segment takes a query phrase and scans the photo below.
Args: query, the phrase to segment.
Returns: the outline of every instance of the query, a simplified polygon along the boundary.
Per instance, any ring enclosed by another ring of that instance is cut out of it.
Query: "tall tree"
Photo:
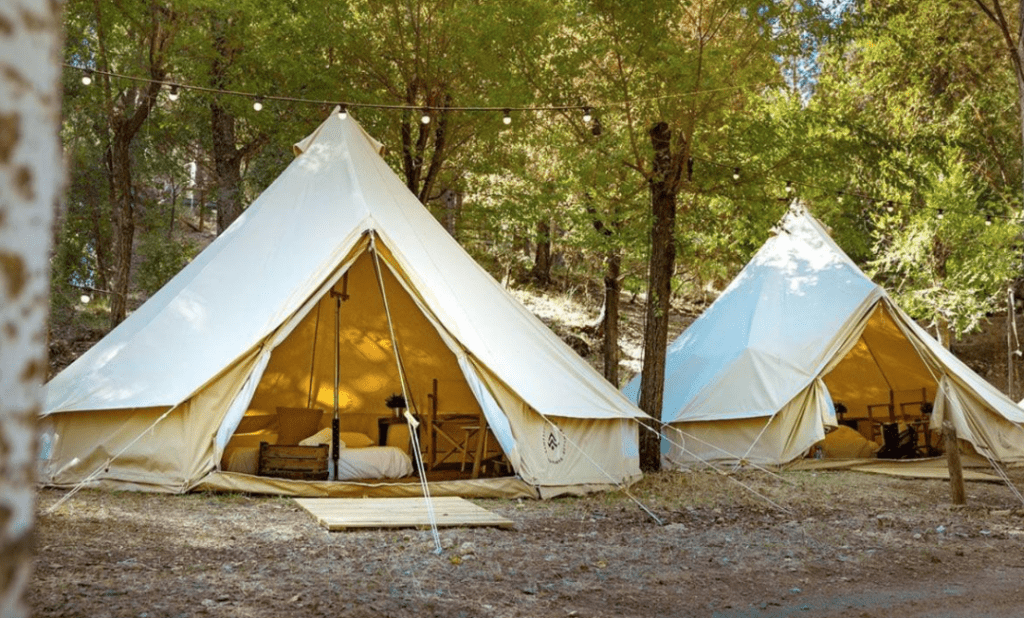
[[[388,155],[406,180],[406,186],[426,205],[457,185],[455,163],[470,156],[471,147],[484,125],[492,136],[501,125],[499,113],[489,117],[452,111],[453,107],[495,104],[487,99],[502,91],[503,69],[493,50],[504,8],[501,3],[458,0],[350,0],[339,8],[346,17],[330,25],[335,46],[330,47],[332,59],[346,83],[359,86],[341,90],[340,96],[350,102],[388,103],[405,107],[401,112],[386,112],[392,117],[398,113],[398,122],[377,123],[375,135],[389,144]],[[358,111],[361,120],[373,123],[372,114]]]
[[[90,44],[87,49],[90,56],[81,60],[104,72],[97,75],[106,122],[102,130],[107,153],[109,192],[112,220],[112,260],[110,324],[113,328],[126,318],[136,221],[136,185],[133,176],[134,160],[133,143],[157,102],[157,96],[167,75],[170,49],[180,24],[177,13],[160,0],[150,0],[111,4],[81,0],[70,7],[80,28],[76,36],[89,39]],[[109,72],[135,74],[149,78],[150,82],[124,81],[109,77]]]
[[[16,0],[0,5],[0,165],[0,324],[0,407],[0,616],[15,618],[30,616],[24,597],[30,576],[35,510],[36,420],[41,404],[41,385],[47,374],[45,325],[48,293],[48,258],[53,212],[60,197],[63,167],[58,136],[60,113],[60,4],[35,0]]]
[[[595,81],[579,88],[596,99],[621,102],[622,128],[630,145],[630,155],[620,163],[636,171],[649,190],[650,244],[640,407],[655,419],[661,418],[669,314],[677,251],[677,219],[680,214],[688,217],[708,205],[709,178],[694,180],[696,143],[703,153],[726,147],[729,126],[751,124],[745,113],[749,100],[780,78],[778,59],[801,52],[801,38],[817,27],[818,7],[802,2],[786,5],[736,0],[711,0],[695,4],[652,0],[627,4],[598,0],[580,3],[580,13],[593,18],[580,29],[593,43],[587,49]],[[657,431],[647,431],[641,437],[641,468],[648,471],[660,468],[660,442]]]
[[[201,9],[196,12],[199,28],[189,39],[194,61],[183,74],[217,91],[247,92],[262,95],[327,99],[335,95],[332,84],[321,69],[320,57],[329,41],[310,39],[302,34],[312,25],[330,20],[331,3],[310,1],[299,5],[283,1],[223,3],[199,0]],[[211,175],[217,212],[218,233],[224,231],[242,212],[248,196],[244,168],[279,135],[294,141],[293,127],[299,122],[305,123],[323,111],[290,102],[266,99],[264,111],[257,113],[252,107],[254,100],[242,96],[204,96],[208,108],[210,129],[208,143]]]
[[[241,146],[237,146],[236,115],[218,98],[212,97],[209,104],[211,125],[213,170],[217,211],[217,232],[221,234],[243,211],[242,177],[242,161],[267,143],[266,133],[258,133]],[[239,26],[247,20],[241,15],[215,15],[210,16],[210,26],[213,54],[210,70],[210,85],[217,90],[225,89],[230,85],[227,74],[240,50]]]
[[[1021,166],[1017,85],[998,32],[977,16],[977,9],[968,4],[925,0],[912,3],[879,0],[862,6],[852,38],[822,53],[820,83],[801,113],[820,122],[820,140],[845,158],[810,164],[831,194],[818,200],[844,217],[835,217],[840,243],[868,265],[872,273],[914,317],[929,322],[943,344],[977,328],[988,314],[1001,305],[1018,256],[1019,225],[1011,221],[1020,208]],[[836,189],[845,194],[844,204],[837,204]]]
[[[975,4],[986,16],[998,31],[1013,70],[1017,93],[1017,105],[1019,117],[1019,131],[1021,149],[1019,154],[1024,162],[1024,0],[1018,0],[1013,22],[1007,17],[1000,0],[974,0]],[[1021,181],[1024,186],[1024,174]]]

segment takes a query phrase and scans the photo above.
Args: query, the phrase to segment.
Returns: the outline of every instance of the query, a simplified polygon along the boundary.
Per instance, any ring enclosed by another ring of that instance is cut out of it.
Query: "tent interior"
[[[877,303],[867,319],[864,329],[855,343],[822,377],[835,407],[839,430],[829,431],[822,447],[824,457],[853,457],[876,456],[894,458],[937,455],[942,440],[929,428],[932,405],[935,399],[938,383],[912,343],[903,333],[884,303]],[[888,426],[890,434],[887,448],[885,432]]]
[[[432,322],[382,259],[378,275],[373,252],[363,250],[344,273],[274,349],[246,411],[223,451],[222,471],[276,476],[261,469],[260,442],[272,445],[330,445],[336,399],[339,415],[339,456],[336,470],[329,473],[332,480],[405,479],[417,474],[409,426],[399,407],[387,407],[388,398],[405,393],[406,407],[420,423],[417,435],[428,481],[508,474],[511,469],[464,375],[457,358]],[[304,478],[299,469],[290,478]],[[393,342],[397,342],[402,373]]]

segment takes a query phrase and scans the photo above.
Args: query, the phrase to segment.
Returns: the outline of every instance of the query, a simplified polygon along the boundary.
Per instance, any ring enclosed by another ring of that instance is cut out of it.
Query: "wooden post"
[[[433,470],[435,463],[437,447],[436,440],[436,431],[435,431],[438,412],[438,381],[435,377],[432,381],[432,392],[428,394],[430,405],[428,409],[428,413],[426,426],[427,432],[426,442],[427,460],[426,465],[428,469]]]
[[[1014,300],[1013,289],[1011,286],[1008,291],[1007,324],[1006,328],[1007,348],[1007,393],[1011,400],[1016,401],[1014,394],[1014,382],[1013,355],[1014,349],[1012,343],[1012,334],[1014,327]]]
[[[945,449],[950,480],[951,497],[953,504],[960,505],[966,504],[964,482],[957,435],[955,428],[950,421],[946,420],[943,423],[943,430]]]

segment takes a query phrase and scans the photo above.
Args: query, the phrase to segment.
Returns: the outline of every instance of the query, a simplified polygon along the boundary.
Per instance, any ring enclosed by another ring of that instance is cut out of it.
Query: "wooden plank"
[[[295,470],[322,470],[326,471],[328,468],[326,460],[304,459],[296,459],[272,457],[268,457],[264,459],[263,465],[266,470],[280,469]]]
[[[295,498],[295,502],[313,516],[322,526],[331,531],[343,530],[353,528],[379,528],[428,527],[430,523],[426,502],[422,497],[410,498]],[[514,527],[514,522],[458,497],[440,497],[430,499],[438,527],[478,527],[482,526],[508,528]]]

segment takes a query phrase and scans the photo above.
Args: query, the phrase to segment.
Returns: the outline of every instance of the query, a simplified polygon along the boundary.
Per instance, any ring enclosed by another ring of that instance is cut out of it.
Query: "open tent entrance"
[[[942,440],[929,427],[932,408],[937,392],[938,384],[921,355],[894,320],[885,303],[878,302],[870,313],[859,337],[822,378],[835,406],[838,426],[852,428],[868,441],[882,447],[879,456],[897,458],[936,454]],[[839,444],[840,440],[856,442],[856,437],[844,431],[830,433],[826,438],[825,451],[842,451],[853,444]],[[900,433],[904,441],[913,440],[912,444],[904,444],[901,452],[892,451],[890,447]],[[852,456],[847,452],[840,452],[840,456]]]
[[[387,250],[377,243],[371,248],[363,244],[350,266],[319,299],[312,299],[307,311],[273,350],[241,421],[226,445],[221,462],[223,470],[254,474],[259,472],[259,443],[294,444],[308,442],[330,444],[336,396],[338,409],[342,461],[333,479],[350,480],[410,477],[414,472],[413,443],[400,409],[386,405],[391,396],[402,395],[408,409],[420,421],[419,442],[428,480],[447,480],[500,474],[511,470],[501,445],[513,440],[503,419],[488,419],[473,391],[447,335],[442,335],[436,319],[429,319],[406,283],[399,280]],[[344,456],[358,452],[360,458],[369,458],[374,451],[385,459],[377,471],[368,460],[347,468]]]

